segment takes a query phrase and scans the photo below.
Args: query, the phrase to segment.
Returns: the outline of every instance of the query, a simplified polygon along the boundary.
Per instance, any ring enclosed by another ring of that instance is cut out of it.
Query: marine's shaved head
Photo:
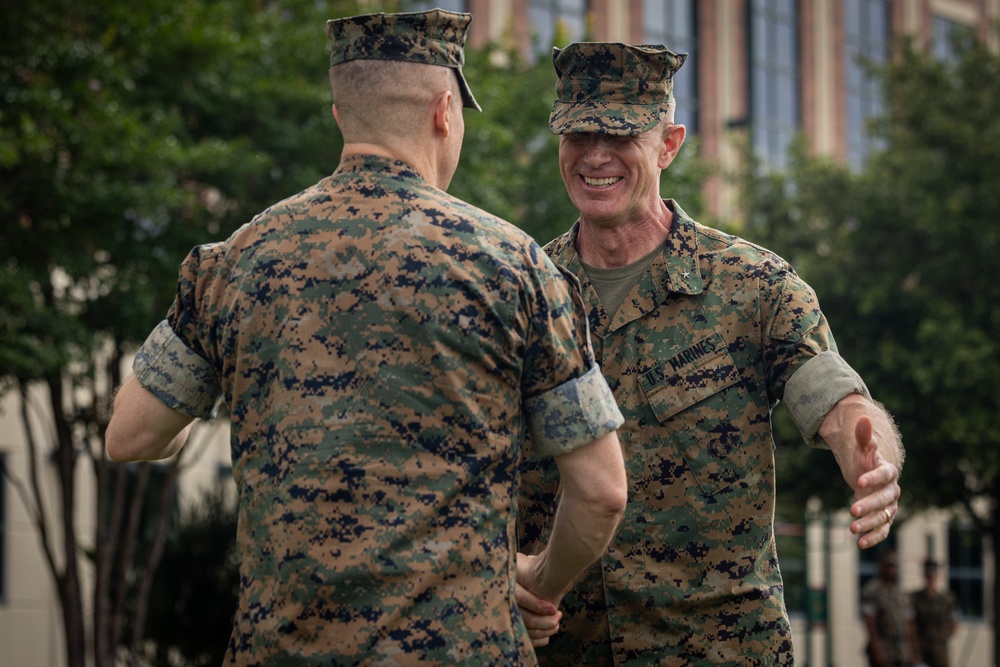
[[[346,143],[383,143],[387,141],[411,139],[429,131],[431,105],[443,92],[450,91],[456,100],[462,100],[455,73],[446,67],[404,62],[377,60],[355,60],[330,67],[330,80],[334,104],[338,111],[338,123]],[[428,116],[419,112],[426,108]]]

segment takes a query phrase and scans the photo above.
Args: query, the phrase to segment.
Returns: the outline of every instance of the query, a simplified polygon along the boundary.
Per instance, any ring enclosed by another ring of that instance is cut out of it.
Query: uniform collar
[[[421,180],[425,180],[413,167],[406,162],[372,154],[354,154],[343,157],[333,175],[350,174],[363,174],[379,173],[392,177],[414,178]]]
[[[592,332],[602,337],[606,332],[615,330],[653,310],[666,300],[671,293],[690,295],[701,294],[704,286],[698,260],[698,246],[696,224],[673,199],[664,201],[674,213],[671,229],[664,244],[662,255],[654,260],[646,274],[640,279],[637,291],[633,290],[634,297],[623,302],[613,320],[609,321],[594,289],[590,286],[590,282],[576,249],[576,241],[579,230],[579,221],[565,234],[554,240],[548,247],[551,257],[578,277],[583,287],[583,297],[589,313]]]
[[[670,231],[665,242],[662,256],[654,260],[650,268],[653,286],[656,293],[654,299],[658,302],[671,292],[689,295],[700,294],[704,288],[698,260],[698,245],[696,224],[673,199],[669,199],[664,202],[674,213]],[[576,250],[576,241],[579,230],[578,220],[567,233],[553,240],[549,247],[552,258],[582,279],[586,276],[582,263]]]
[[[698,295],[705,289],[699,265],[697,225],[674,200],[668,199],[665,203],[675,213],[670,233],[666,239],[663,257],[665,273],[663,285],[667,291],[688,295]]]

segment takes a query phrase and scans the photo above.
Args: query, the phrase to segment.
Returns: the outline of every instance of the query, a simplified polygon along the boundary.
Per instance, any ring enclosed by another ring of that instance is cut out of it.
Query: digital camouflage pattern
[[[922,661],[929,667],[949,667],[948,646],[956,609],[954,595],[950,592],[920,590],[912,593],[912,603],[918,643]]]
[[[664,247],[610,320],[574,249],[578,225],[545,247],[555,261],[580,279],[597,357],[626,421],[617,433],[624,449],[629,486],[629,506],[609,550],[562,602],[561,632],[537,652],[541,665],[591,666],[660,665],[792,665],[794,661],[774,538],[775,479],[770,410],[785,397],[788,379],[820,369],[830,377],[833,394],[816,391],[796,404],[824,413],[845,394],[865,391],[863,383],[840,357],[814,293],[781,258],[753,244],[700,225],[668,199],[675,218]],[[542,461],[526,467],[520,504],[520,549],[536,553],[550,532],[558,476],[552,466]]]
[[[649,130],[659,122],[673,95],[673,76],[686,60],[688,54],[676,54],[661,45],[634,45],[584,42],[571,44],[563,49],[553,48],[553,60],[557,75],[556,97],[550,117],[549,128],[555,134],[594,132],[616,135],[635,135]]]
[[[465,107],[481,111],[461,70],[465,64],[464,47],[471,18],[469,13],[458,13],[436,9],[422,12],[400,13],[379,13],[329,20],[326,24],[326,34],[331,39],[330,67],[349,61],[361,59],[392,60],[441,66],[453,69],[458,79]]]
[[[530,429],[533,455],[545,456],[570,450],[615,430],[622,418],[594,360],[576,280],[562,274],[528,234],[431,186],[406,164],[372,156],[348,156],[331,177],[265,211],[225,242],[196,247],[181,266],[177,297],[164,325],[152,334],[137,362],[136,375],[144,386],[172,406],[195,416],[207,416],[220,387],[230,414],[233,470],[239,493],[240,598],[228,658],[237,664],[480,665],[536,664],[514,600],[514,505],[525,431]]]
[[[913,611],[908,594],[904,593],[898,584],[890,584],[877,577],[867,581],[862,589],[861,598],[861,608],[864,615],[874,615],[878,636],[878,641],[887,667],[900,667],[912,665],[908,624],[913,618]]]

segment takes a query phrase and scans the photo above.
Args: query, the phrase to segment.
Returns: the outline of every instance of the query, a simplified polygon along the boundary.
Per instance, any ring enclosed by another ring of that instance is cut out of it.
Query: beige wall
[[[829,599],[828,620],[825,626],[813,628],[807,641],[808,626],[804,618],[793,616],[793,638],[799,663],[804,664],[808,657],[811,667],[826,667],[836,665],[865,665],[864,648],[867,636],[861,617],[859,579],[859,550],[849,528],[851,518],[846,511],[834,516],[830,522],[829,539],[824,542],[824,525],[820,522],[812,523],[807,530],[809,585],[813,588],[825,588]],[[917,590],[923,586],[922,561],[930,555],[943,564],[940,580],[944,586],[948,579],[947,529],[951,514],[941,511],[931,511],[906,519],[894,528],[900,560],[900,587],[905,590]],[[988,657],[992,649],[992,633],[988,621],[974,619],[960,622],[958,631],[949,644],[951,664],[963,667],[985,667],[990,664]],[[933,536],[934,554],[927,553],[928,536]],[[994,580],[992,570],[985,571],[987,583]],[[992,554],[988,551],[984,555],[984,562],[992,562]],[[830,581],[827,585],[824,579],[829,562]]]
[[[10,483],[5,483],[5,527],[4,580],[7,594],[0,606],[0,654],[5,665],[57,666],[65,663],[60,617],[54,585],[42,552],[37,531],[17,490]],[[28,479],[29,460],[25,436],[20,417],[20,401],[16,394],[10,393],[0,398],[0,450],[5,453],[9,475],[23,482]],[[30,392],[30,404],[36,407],[40,417],[46,414],[44,392]],[[47,481],[55,478],[50,464],[40,455],[37,462]],[[53,507],[56,500],[54,484],[49,483],[44,486],[46,501]],[[35,419],[36,433],[45,433],[43,423]],[[81,509],[88,505],[80,501],[76,506]]]
[[[57,667],[65,664],[65,647],[58,599],[35,524],[18,490],[9,483],[4,483],[5,503],[4,580],[7,592],[0,604],[0,664],[21,667]],[[218,466],[229,466],[228,423],[209,424],[192,433],[191,450],[187,453],[189,469],[180,476],[180,497],[182,502],[195,502],[208,487],[219,485]],[[20,400],[14,392],[0,396],[0,450],[5,454],[9,473],[28,493],[29,465],[27,442],[20,415]],[[51,449],[50,427],[47,390],[39,386],[28,394],[34,434],[42,451],[36,458],[49,517],[55,517],[53,510],[59,508],[55,471],[47,456]],[[74,511],[81,551],[91,548],[95,525],[95,484],[86,457],[81,457],[77,464],[77,491]],[[92,598],[93,572],[88,559],[81,556],[79,560],[85,608]],[[62,555],[57,522],[50,518],[50,539],[57,557]],[[235,489],[230,478],[220,482],[235,496]]]

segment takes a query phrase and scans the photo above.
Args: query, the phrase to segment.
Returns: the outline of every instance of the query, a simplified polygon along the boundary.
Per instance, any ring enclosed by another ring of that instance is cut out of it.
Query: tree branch
[[[56,562],[49,537],[49,531],[38,468],[38,447],[31,424],[28,407],[29,401],[25,385],[18,378],[18,386],[20,399],[20,414],[25,433],[28,452],[29,476],[32,493],[33,503],[28,499],[26,490],[24,500],[27,509],[32,516],[38,530],[42,549],[50,570],[57,584],[57,589],[61,589],[62,574]],[[14,488],[22,488],[19,484]]]

